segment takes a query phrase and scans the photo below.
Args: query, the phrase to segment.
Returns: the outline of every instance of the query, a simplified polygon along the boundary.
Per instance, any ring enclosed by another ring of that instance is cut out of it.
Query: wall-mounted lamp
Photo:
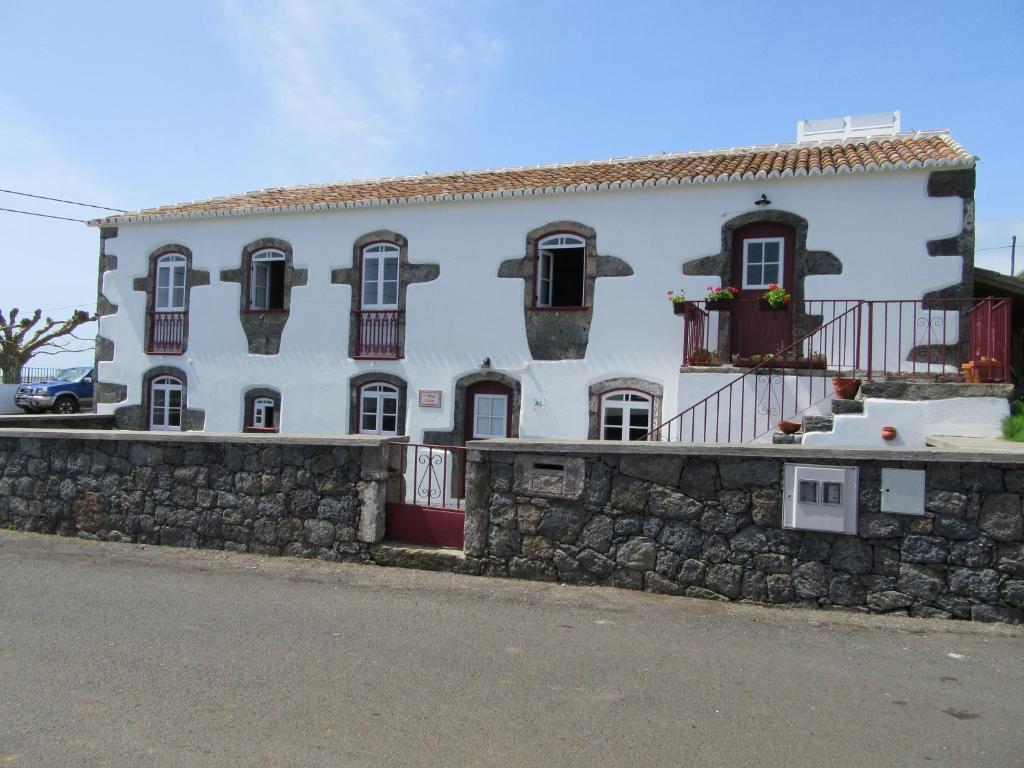
[[[481,363],[479,367],[484,369],[491,368],[491,360],[489,357],[485,357]]]
[[[772,204],[771,200],[767,198],[766,194],[762,193],[759,199],[755,201],[755,205],[760,207],[767,206]]]

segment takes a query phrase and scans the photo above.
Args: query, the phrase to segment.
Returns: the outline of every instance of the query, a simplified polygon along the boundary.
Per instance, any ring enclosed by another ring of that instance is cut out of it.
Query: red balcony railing
[[[356,357],[378,359],[399,359],[399,334],[401,310],[374,311],[360,310],[356,312],[358,325]]]
[[[149,337],[146,351],[151,354],[181,354],[184,350],[186,312],[177,312],[155,311],[149,313],[150,324]]]
[[[885,378],[960,377],[963,364],[971,362],[978,381],[1010,381],[1010,300],[1001,299],[869,300],[806,300],[799,322],[812,326],[788,345],[776,347],[773,339],[765,339],[763,353],[732,361],[747,368],[729,383],[685,408],[680,414],[652,430],[647,438],[699,442],[748,442],[774,429],[777,421],[799,415],[832,395],[831,377]],[[692,354],[695,338],[702,340],[698,346],[718,354],[723,361],[729,360],[728,349],[719,349],[718,312],[706,310],[699,301],[694,313],[685,312],[684,353]]]

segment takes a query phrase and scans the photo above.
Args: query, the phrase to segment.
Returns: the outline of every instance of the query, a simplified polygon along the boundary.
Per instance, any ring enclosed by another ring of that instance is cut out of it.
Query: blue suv
[[[92,408],[94,393],[94,369],[85,367],[64,369],[52,380],[44,382],[19,386],[15,395],[15,405],[29,413],[35,413],[50,410],[62,414],[73,414],[84,408]]]

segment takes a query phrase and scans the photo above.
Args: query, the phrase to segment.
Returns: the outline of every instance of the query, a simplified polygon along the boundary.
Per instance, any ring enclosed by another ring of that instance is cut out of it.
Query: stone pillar
[[[379,444],[362,449],[360,459],[361,466],[360,477],[357,487],[360,503],[360,510],[357,537],[360,542],[372,544],[383,540],[385,531],[385,517],[387,486],[389,474],[388,463],[390,441],[383,441]]]

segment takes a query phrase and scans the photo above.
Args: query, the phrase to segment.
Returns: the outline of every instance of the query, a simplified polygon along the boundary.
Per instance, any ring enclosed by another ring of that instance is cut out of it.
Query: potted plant
[[[739,290],[731,286],[717,287],[708,286],[706,300],[706,308],[710,311],[728,311],[731,307],[731,303],[739,292]]]
[[[763,310],[773,311],[788,310],[791,298],[791,294],[785,289],[781,287],[776,283],[770,283],[767,290],[760,298],[760,305]]]
[[[696,348],[687,358],[687,364],[691,366],[712,366],[718,364],[718,360],[715,354],[704,348]]]
[[[685,311],[685,304],[686,300],[684,290],[676,293],[670,289],[667,293],[675,315],[683,315]]]
[[[859,389],[861,383],[860,379],[836,376],[832,379],[835,394],[837,399],[846,400],[850,400],[854,399]]]
[[[794,434],[800,430],[802,426],[801,422],[789,420],[782,420],[777,423],[777,428],[784,434],[789,435]]]

